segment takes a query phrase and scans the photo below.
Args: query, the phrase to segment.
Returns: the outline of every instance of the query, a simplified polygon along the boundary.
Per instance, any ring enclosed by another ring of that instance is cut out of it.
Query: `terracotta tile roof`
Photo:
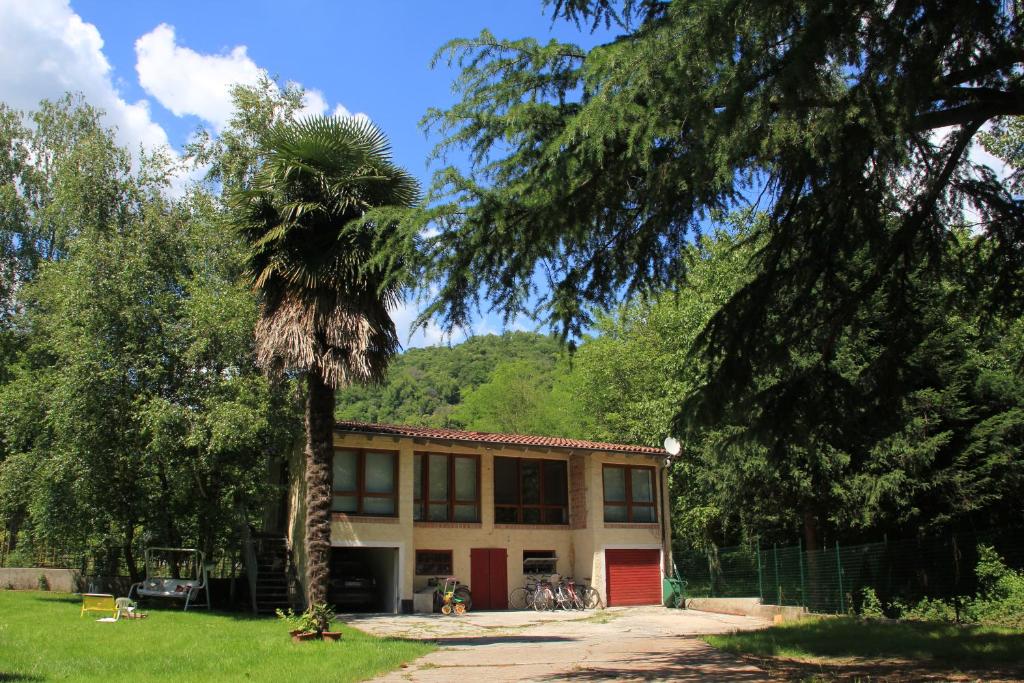
[[[346,421],[337,421],[335,431],[393,435],[419,438],[494,444],[606,451],[664,456],[666,452],[660,448],[636,445],[626,445],[556,437],[529,435],[492,433],[414,426],[366,423]]]

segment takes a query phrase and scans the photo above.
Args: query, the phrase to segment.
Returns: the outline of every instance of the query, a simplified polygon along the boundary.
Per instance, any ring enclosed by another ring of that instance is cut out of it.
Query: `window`
[[[414,457],[414,520],[421,521],[456,522],[480,522],[479,456],[416,453]]]
[[[452,550],[416,550],[415,571],[416,575],[437,576],[449,576],[453,573],[452,566]]]
[[[523,574],[545,574],[547,575],[556,573],[557,557],[555,551],[547,551],[523,550]]]
[[[604,495],[604,518],[606,522],[643,523],[652,523],[657,521],[655,501],[654,468],[643,466],[605,465],[603,469]]]
[[[394,516],[396,512],[397,457],[395,453],[359,450],[336,450],[333,459],[333,498],[331,510],[356,515]]]
[[[495,522],[509,524],[568,524],[568,482],[566,461],[499,457],[494,457]]]

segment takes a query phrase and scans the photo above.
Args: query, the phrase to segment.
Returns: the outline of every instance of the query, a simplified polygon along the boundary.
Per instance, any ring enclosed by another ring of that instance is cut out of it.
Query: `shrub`
[[[976,574],[979,584],[979,592],[975,599],[968,601],[965,611],[970,620],[985,624],[1020,628],[1024,628],[1024,572],[1012,570],[1006,566],[1003,560],[991,546],[978,546],[979,561],[976,567]]]
[[[885,615],[882,604],[873,587],[863,587],[860,592],[860,604],[859,615],[865,618],[883,618]]]
[[[44,574],[40,574],[37,582],[38,590],[43,591],[50,591],[50,586],[47,578]]]
[[[913,606],[906,606],[897,603],[893,606],[901,612],[900,618],[913,621],[944,622],[958,622],[958,615],[955,606],[949,602],[938,599],[925,598]]]

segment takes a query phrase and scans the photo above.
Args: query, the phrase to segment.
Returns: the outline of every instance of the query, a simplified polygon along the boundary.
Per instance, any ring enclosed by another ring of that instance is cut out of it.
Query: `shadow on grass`
[[[946,624],[873,622],[847,618],[805,620],[763,630],[704,637],[709,643],[728,652],[737,654],[780,677],[792,680],[801,680],[816,677],[875,680],[947,680],[950,671],[966,673],[979,680],[999,679],[1018,680],[1024,672],[1024,632],[1007,629]]]
[[[30,674],[11,673],[0,671],[0,682],[15,681],[42,681],[46,679],[39,676]]]
[[[81,595],[69,594],[57,594],[39,593],[31,597],[35,600],[46,602],[72,604],[79,606],[82,604],[82,599]],[[4,680],[2,677],[0,681]]]
[[[727,651],[765,656],[781,656],[825,658],[892,658],[985,664],[994,663],[1016,663],[1024,661],[1024,632],[993,628],[960,626],[949,624],[871,622],[845,618],[802,621],[759,631],[742,632],[720,636],[708,636],[707,641]]]

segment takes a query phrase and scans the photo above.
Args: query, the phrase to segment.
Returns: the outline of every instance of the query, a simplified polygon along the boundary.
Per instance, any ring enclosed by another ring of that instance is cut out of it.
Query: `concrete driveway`
[[[755,618],[656,607],[612,608],[593,612],[474,612],[463,617],[432,615],[346,615],[342,618],[352,626],[376,635],[436,641],[441,649],[377,680],[388,683],[468,681],[486,683],[501,681],[625,680],[718,681],[768,681],[766,673],[703,643],[696,635],[762,628],[769,623]]]

